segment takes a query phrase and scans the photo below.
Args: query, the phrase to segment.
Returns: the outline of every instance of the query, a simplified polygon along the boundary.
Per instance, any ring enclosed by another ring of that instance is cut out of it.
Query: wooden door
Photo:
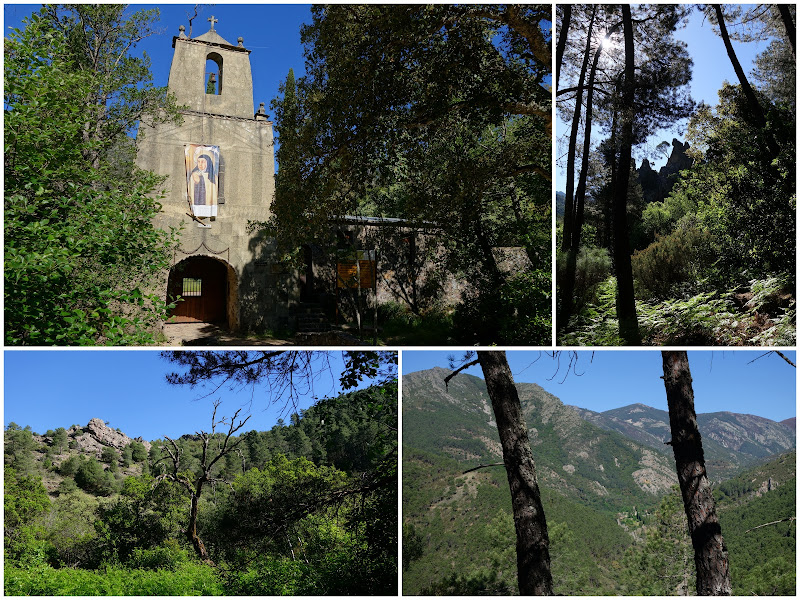
[[[179,296],[183,298],[171,312],[170,323],[190,322],[201,322],[227,324],[227,266],[220,261],[206,257],[191,257],[176,265],[170,272],[168,287],[168,299]]]

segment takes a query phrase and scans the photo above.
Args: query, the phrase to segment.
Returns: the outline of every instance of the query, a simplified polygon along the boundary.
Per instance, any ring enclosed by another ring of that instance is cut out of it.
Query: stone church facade
[[[250,53],[240,37],[235,46],[216,33],[212,16],[210,31],[195,38],[186,37],[184,26],[173,40],[174,51],[168,83],[169,92],[174,94],[184,122],[180,124],[139,125],[137,166],[167,177],[163,190],[162,210],[154,222],[158,228],[179,230],[179,243],[158,295],[168,301],[181,295],[169,322],[212,322],[236,331],[294,330],[301,331],[327,331],[330,323],[352,318],[365,296],[371,303],[398,302],[413,307],[432,301],[457,302],[463,285],[450,279],[430,287],[438,279],[430,274],[439,253],[436,227],[406,225],[402,220],[352,216],[331,224],[331,247],[303,247],[305,266],[295,271],[275,262],[274,241],[261,232],[248,230],[248,223],[268,221],[275,193],[274,132],[262,105],[254,109]],[[339,252],[354,246],[340,245],[343,238],[376,261],[377,271],[371,288],[358,292],[341,281],[343,264],[339,264]]]
[[[185,299],[173,311],[172,322],[202,321],[222,324],[233,330],[260,330],[287,325],[290,290],[297,288],[296,274],[282,270],[272,263],[269,242],[257,233],[248,232],[248,221],[267,221],[275,191],[273,130],[262,103],[258,111],[254,109],[250,51],[244,47],[242,37],[235,46],[216,33],[212,19],[210,31],[195,38],[187,37],[181,25],[180,35],[173,38],[174,53],[167,87],[176,98],[183,120],[182,124],[139,125],[137,162],[138,167],[166,176],[162,211],[154,224],[163,229],[176,228],[180,230],[180,242],[174,253],[172,266],[161,291],[164,298],[180,295]],[[208,200],[191,200],[193,165],[205,165],[205,157],[215,164],[203,188]],[[209,88],[207,64],[212,67],[213,81]]]

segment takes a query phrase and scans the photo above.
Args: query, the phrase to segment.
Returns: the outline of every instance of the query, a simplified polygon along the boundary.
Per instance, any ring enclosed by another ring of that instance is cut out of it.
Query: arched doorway
[[[174,266],[170,271],[167,292],[168,303],[178,296],[182,298],[172,310],[169,323],[204,322],[229,326],[228,309],[230,295],[229,274],[230,267],[222,261],[204,256],[193,256],[185,259]]]

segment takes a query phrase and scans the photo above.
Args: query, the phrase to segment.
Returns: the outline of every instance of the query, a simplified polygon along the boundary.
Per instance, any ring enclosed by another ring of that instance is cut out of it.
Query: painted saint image
[[[217,178],[219,162],[219,147],[203,145],[190,144],[185,146],[185,153],[187,176],[187,191],[194,215],[198,217],[217,217],[218,182]]]

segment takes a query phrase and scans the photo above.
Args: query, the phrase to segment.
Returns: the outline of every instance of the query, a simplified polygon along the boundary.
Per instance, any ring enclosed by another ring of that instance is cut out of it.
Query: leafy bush
[[[187,562],[174,571],[164,570],[155,571],[109,567],[104,570],[94,571],[67,568],[55,569],[45,566],[32,569],[6,568],[4,572],[4,590],[6,595],[70,595],[81,596],[110,595],[139,596],[170,595],[174,596],[197,595],[221,595],[225,593],[216,571],[210,566]]]
[[[545,345],[551,343],[551,273],[540,270],[520,272],[509,278],[498,288],[476,288],[465,294],[453,317],[454,326],[460,342],[470,344],[479,343],[483,345],[498,344],[527,345]]]
[[[634,276],[638,284],[648,292],[650,297],[663,298],[668,297],[678,284],[699,278],[702,264],[708,262],[710,255],[708,248],[709,236],[694,227],[680,227],[668,235],[662,237],[658,236],[654,242],[644,250],[635,252],[631,258]]]
[[[395,302],[389,302],[378,306],[378,320],[382,338],[411,345],[435,345],[451,338],[453,334],[453,326],[452,317],[448,311],[439,307],[433,307],[419,314],[415,314],[406,304]]]
[[[714,292],[707,292],[685,299],[668,300],[657,304],[649,304],[637,301],[637,311],[643,336],[649,338],[650,342],[657,345],[675,345],[680,344],[703,345],[736,345],[736,328],[741,317],[733,312],[734,308],[730,300],[717,297]]]
[[[570,322],[571,331],[559,333],[558,343],[564,345],[587,346],[591,345],[612,346],[624,345],[619,335],[619,327],[616,315],[616,278],[609,277],[597,285],[595,294],[595,301],[586,305],[581,313]]]
[[[167,540],[161,545],[152,549],[140,548],[135,548],[126,563],[128,567],[136,569],[158,570],[163,569],[174,571],[183,564],[188,562],[189,558],[185,549],[181,548],[176,540]]]
[[[607,250],[603,248],[594,247],[582,248],[578,254],[576,261],[575,283],[573,293],[573,313],[578,314],[585,308],[587,304],[595,302],[597,298],[598,285],[609,277],[611,270],[611,260]],[[557,257],[558,280],[560,280],[566,265],[566,254],[559,251]]]

